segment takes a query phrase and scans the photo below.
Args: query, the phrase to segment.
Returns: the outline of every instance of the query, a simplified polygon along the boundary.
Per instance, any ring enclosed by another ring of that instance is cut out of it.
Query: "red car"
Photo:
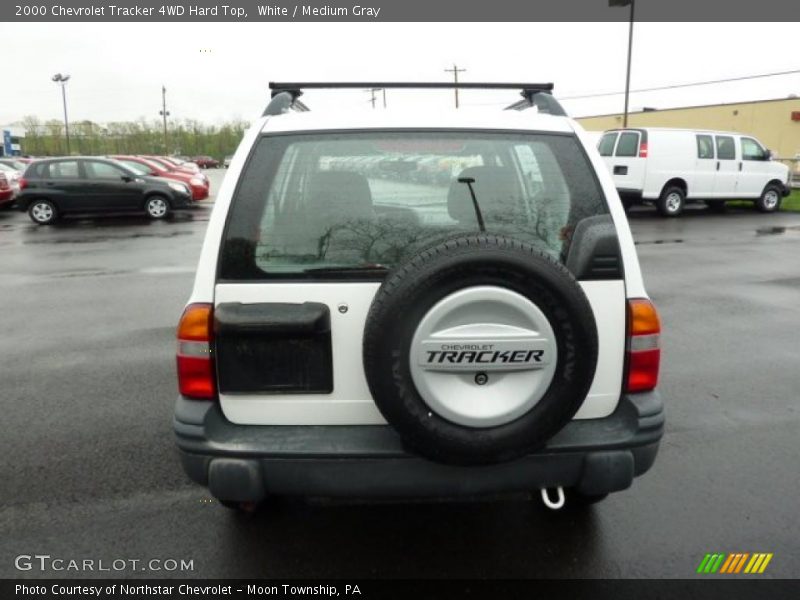
[[[13,200],[14,192],[9,183],[4,173],[0,172],[0,207],[4,208],[9,206]]]
[[[196,174],[200,173],[200,169],[195,163],[179,163],[167,157],[148,155],[144,155],[142,158],[159,163],[169,170],[176,170],[182,172],[187,172],[191,174]],[[205,174],[200,176],[205,178]]]
[[[110,157],[121,162],[135,171],[140,172],[144,175],[156,176],[183,182],[187,184],[190,188],[192,193],[192,198],[195,202],[209,197],[210,189],[210,185],[207,178],[174,169],[170,169],[160,162],[152,159],[136,156],[115,155]]]
[[[205,169],[212,168],[216,168],[220,165],[219,161],[209,156],[197,156],[192,159],[192,162],[196,163],[200,167]]]
[[[168,163],[175,166],[178,170],[186,170],[192,172],[199,172],[200,170],[199,166],[193,162],[187,161],[173,157],[169,156],[159,156],[158,159]]]

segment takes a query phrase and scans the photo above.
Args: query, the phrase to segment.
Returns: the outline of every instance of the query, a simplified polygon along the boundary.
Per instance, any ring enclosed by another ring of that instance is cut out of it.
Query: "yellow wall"
[[[748,134],[757,138],[778,157],[791,158],[800,153],[800,121],[791,121],[792,111],[800,111],[800,98],[673,109],[631,113],[628,120],[629,127],[646,126],[734,131]],[[577,118],[587,131],[601,131],[622,127],[622,114]]]

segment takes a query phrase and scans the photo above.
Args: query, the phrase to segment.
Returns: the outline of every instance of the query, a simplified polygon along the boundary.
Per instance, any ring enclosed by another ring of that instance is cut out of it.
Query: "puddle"
[[[800,232],[800,226],[772,226],[770,227],[765,227],[756,229],[756,235],[760,236],[767,235],[781,235],[787,233],[791,233]]]
[[[49,274],[45,277],[56,279],[61,278],[88,277],[94,277],[125,274],[132,272],[128,270],[115,269],[81,269],[71,271]]]
[[[800,288],[800,278],[796,277],[791,278],[787,278],[770,280],[763,283],[785,286],[795,288]]]
[[[88,244],[131,239],[148,238],[164,239],[192,235],[192,231],[183,231],[181,230],[164,233],[135,233],[127,235],[110,236],[76,237],[67,237],[40,239],[34,239],[24,240],[22,244]]]
[[[677,244],[684,243],[684,239],[677,238],[675,239],[662,239],[656,240],[634,241],[635,245],[649,245],[672,244]]]

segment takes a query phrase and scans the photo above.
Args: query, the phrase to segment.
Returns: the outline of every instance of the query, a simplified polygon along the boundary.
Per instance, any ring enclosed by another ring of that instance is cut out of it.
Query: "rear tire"
[[[776,184],[768,184],[764,190],[761,196],[755,203],[757,210],[764,213],[770,213],[775,212],[780,208],[782,197],[782,191]]]
[[[683,189],[677,186],[668,186],[663,191],[657,202],[657,208],[660,214],[665,217],[677,217],[683,212],[685,205],[685,193]]]
[[[38,225],[49,225],[57,221],[59,216],[57,208],[51,201],[44,199],[40,199],[32,202],[29,206],[28,213],[32,221]]]
[[[150,218],[156,220],[160,220],[166,218],[170,212],[170,205],[168,200],[164,196],[158,195],[150,195],[145,202],[145,211]]]

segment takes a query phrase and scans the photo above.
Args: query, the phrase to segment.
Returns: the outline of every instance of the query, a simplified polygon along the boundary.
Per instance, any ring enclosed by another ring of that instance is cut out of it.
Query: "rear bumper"
[[[586,494],[601,494],[627,489],[635,477],[647,471],[654,462],[664,427],[663,404],[657,392],[623,396],[616,411],[604,419],[572,421],[540,451],[511,462],[481,467],[458,467],[431,462],[408,452],[391,426],[242,426],[227,422],[216,403],[178,399],[173,423],[183,468],[192,480],[209,488],[214,497],[230,501],[258,501],[271,494],[338,496],[416,497],[474,495],[503,492],[530,491],[547,486],[574,487]]]

